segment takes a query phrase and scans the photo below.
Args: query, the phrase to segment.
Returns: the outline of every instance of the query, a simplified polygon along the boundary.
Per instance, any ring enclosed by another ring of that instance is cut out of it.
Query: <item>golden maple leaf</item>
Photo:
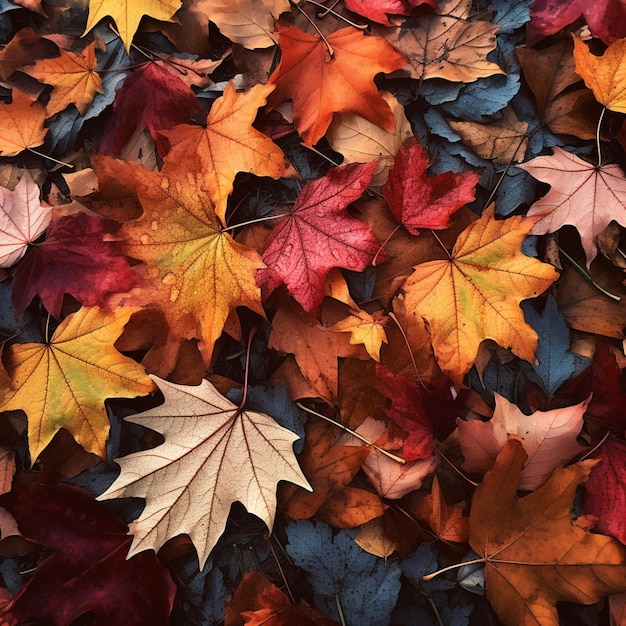
[[[35,461],[61,428],[66,429],[84,449],[105,459],[109,425],[104,400],[108,398],[141,396],[149,394],[155,387],[141,365],[117,351],[113,346],[130,317],[138,308],[121,306],[110,313],[95,307],[84,307],[69,316],[59,325],[49,343],[10,344],[4,351],[6,367],[13,385],[0,390],[0,411],[22,410],[28,415],[28,437],[31,462]]]
[[[221,334],[228,316],[238,306],[245,306],[263,316],[260,291],[256,284],[256,270],[265,267],[257,252],[235,241],[228,233],[221,231],[210,200],[201,188],[201,176],[180,170],[171,176],[149,171],[136,164],[130,164],[107,157],[93,158],[94,168],[99,174],[134,180],[135,191],[144,210],[141,217],[123,224],[119,234],[124,241],[122,245],[126,255],[145,262],[151,282],[145,287],[153,294],[152,302],[162,309],[174,333],[180,337],[201,339],[200,347],[206,362],[210,361],[215,342]]]
[[[126,419],[159,432],[164,436],[166,442],[157,448],[136,453],[118,460],[121,467],[121,475],[99,499],[122,497],[145,497],[146,507],[139,518],[130,524],[130,531],[134,538],[128,556],[150,548],[157,549],[169,539],[183,533],[188,534],[197,549],[201,569],[224,529],[233,502],[240,501],[249,511],[262,519],[272,531],[276,506],[276,488],[279,481],[285,480],[310,490],[310,485],[298,465],[292,446],[298,436],[275,422],[271,417],[263,413],[243,410],[221,395],[206,379],[198,386],[178,385],[152,376],[166,398],[163,405]]]
[[[537,296],[558,278],[558,274],[552,266],[523,255],[520,250],[523,241],[534,224],[534,220],[516,216],[505,220],[495,220],[493,206],[485,211],[481,218],[468,226],[459,236],[449,259],[432,261],[416,266],[413,273],[404,284],[406,310],[426,319],[430,327],[434,352],[440,367],[458,381],[471,368],[482,340],[492,339],[518,356],[532,362],[535,355],[537,336],[532,327],[525,322],[523,312],[519,305],[522,300]]]
[[[97,93],[103,93],[102,81],[97,72],[97,61],[94,42],[88,46],[79,55],[62,49],[61,56],[39,60],[31,67],[22,68],[24,72],[42,82],[53,86],[53,90],[49,101],[46,107],[46,116],[50,117],[73,103],[83,116]]]
[[[42,104],[37,101],[33,102],[29,97],[17,88],[12,89],[12,101],[9,105],[0,101],[0,128],[2,128],[2,135],[0,139],[0,156],[16,156],[25,149],[37,147],[43,143],[48,130],[44,125],[46,117],[46,111]]]
[[[186,169],[190,172],[199,172],[203,174],[202,185],[208,194],[218,216],[224,225],[227,199],[232,191],[234,178],[238,172],[249,172],[259,176],[267,176],[277,179],[285,175],[288,163],[282,150],[268,137],[252,127],[259,108],[264,105],[268,96],[274,89],[274,85],[257,85],[243,93],[236,92],[234,85],[229,81],[222,96],[212,104],[205,126],[181,124],[168,131],[161,131],[173,145],[164,160],[163,173],[167,175],[171,170]]]
[[[127,53],[129,53],[132,40],[144,15],[163,21],[169,21],[182,5],[182,0],[89,0],[89,14],[83,36],[96,26],[99,21],[106,17],[112,17],[116,24]]]
[[[485,559],[485,587],[488,600],[504,625],[532,624],[538,626],[556,626],[559,622],[556,607],[558,601],[592,604],[609,595],[626,590],[626,548],[612,537],[591,533],[572,521],[571,510],[577,487],[588,478],[590,471],[598,461],[588,460],[557,469],[543,486],[523,498],[516,497],[519,474],[526,460],[526,454],[519,440],[509,440],[475,492],[472,500],[469,522],[471,548]]]

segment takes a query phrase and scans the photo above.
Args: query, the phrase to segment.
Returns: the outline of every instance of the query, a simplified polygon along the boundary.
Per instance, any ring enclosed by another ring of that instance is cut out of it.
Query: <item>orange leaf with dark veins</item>
[[[372,162],[365,164],[350,164],[332,169],[322,178],[309,183],[303,188],[289,216],[282,220],[274,227],[262,254],[263,261],[268,266],[257,273],[257,282],[267,298],[282,283],[307,312],[318,314],[325,294],[325,278],[331,268],[339,267],[362,272],[372,261],[379,249],[378,241],[367,224],[351,217],[346,209],[348,205],[360,197],[372,178],[377,163]]]

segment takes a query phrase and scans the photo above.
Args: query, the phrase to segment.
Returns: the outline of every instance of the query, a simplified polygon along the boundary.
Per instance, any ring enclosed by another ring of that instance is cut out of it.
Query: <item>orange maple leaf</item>
[[[0,156],[15,156],[26,149],[42,145],[48,129],[44,127],[46,115],[45,108],[38,102],[32,102],[28,96],[14,87],[12,91],[12,101],[9,105],[0,101],[0,128],[2,128],[2,135],[0,139]]]
[[[365,36],[363,32],[350,26],[326,36],[327,44],[319,37],[306,33],[295,26],[279,30],[279,43],[282,55],[280,64],[269,80],[277,86],[268,99],[268,105],[272,108],[289,99],[293,100],[295,126],[307,145],[315,145],[323,136],[331,123],[334,113],[355,113],[390,132],[394,131],[394,115],[388,104],[379,93],[373,81],[374,76],[380,72],[389,73],[404,67],[407,59],[383,39],[375,36]]]
[[[212,104],[205,126],[181,124],[169,131],[162,132],[173,146],[164,159],[163,173],[167,175],[173,170],[185,169],[190,172],[203,172],[202,185],[208,194],[218,216],[224,225],[227,199],[232,191],[234,178],[238,172],[249,172],[259,176],[266,176],[277,179],[285,174],[288,164],[283,151],[266,136],[252,126],[259,108],[265,104],[267,97],[275,88],[271,85],[256,85],[247,92],[238,93],[231,81],[226,87],[223,95]]]

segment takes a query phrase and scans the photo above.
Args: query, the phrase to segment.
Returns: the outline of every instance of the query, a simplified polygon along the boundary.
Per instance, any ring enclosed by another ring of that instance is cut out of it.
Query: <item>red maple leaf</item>
[[[289,216],[279,222],[274,228],[266,244],[262,258],[267,267],[257,272],[257,281],[266,299],[280,284],[285,284],[288,290],[308,313],[319,313],[325,293],[325,278],[330,269],[337,267],[358,271],[364,270],[371,262],[379,249],[378,241],[368,225],[350,216],[346,207],[360,197],[372,178],[376,162],[364,164],[355,163],[333,168],[322,178],[309,183],[303,188]]]
[[[345,4],[348,9],[362,16],[386,26],[392,26],[388,19],[387,15],[410,15],[415,8],[421,5],[433,8],[436,8],[436,0],[346,0]]]
[[[205,115],[196,95],[189,86],[166,69],[155,63],[149,63],[140,67],[127,79],[117,93],[113,106],[113,122],[106,130],[101,139],[99,149],[102,153],[117,155],[138,127],[147,128],[156,144],[160,155],[166,154],[169,147],[168,141],[158,134],[158,130],[168,130],[179,124],[190,123],[194,115]]]
[[[12,300],[16,316],[20,316],[35,296],[39,295],[44,306],[54,317],[59,318],[64,294],[68,293],[85,306],[104,306],[104,294],[112,292],[125,292],[135,285],[136,278],[127,261],[115,252],[114,244],[103,240],[105,233],[102,219],[82,212],[59,218],[49,227],[45,241],[32,245],[32,249],[18,266],[13,280]]]
[[[19,529],[25,537],[52,550],[52,554],[37,566],[34,575],[0,614],[2,624],[49,623],[58,626],[66,626],[85,613],[92,612],[96,614],[95,625],[123,624],[127,626],[167,625],[176,589],[166,569],[161,566],[153,552],[144,552],[126,561],[130,541],[125,524],[111,514],[103,504],[97,502],[82,489],[67,485],[60,486],[37,485],[15,490],[0,497],[0,505],[9,511],[17,521]]]
[[[428,177],[429,156],[416,137],[411,137],[404,142],[397,154],[386,184],[383,188],[384,196],[396,220],[405,226],[412,235],[419,235],[419,229],[444,229],[449,226],[450,216],[461,207],[475,199],[475,188],[480,178],[478,173],[467,171],[458,173],[446,172],[433,177]]]

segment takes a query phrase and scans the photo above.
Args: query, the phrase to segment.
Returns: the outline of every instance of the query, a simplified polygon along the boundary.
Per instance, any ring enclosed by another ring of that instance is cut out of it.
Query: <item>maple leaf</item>
[[[277,179],[285,175],[288,165],[283,151],[266,136],[252,127],[259,108],[264,105],[268,96],[274,89],[274,85],[256,85],[246,92],[237,93],[233,84],[229,81],[222,96],[212,104],[205,126],[179,125],[171,130],[162,132],[172,146],[164,160],[163,174],[169,174],[171,170],[184,170],[203,173],[202,183],[214,205],[216,213],[225,226],[226,201],[232,191],[235,175],[239,172],[250,172],[258,176],[267,176]]]
[[[330,125],[334,113],[355,113],[390,132],[394,130],[394,116],[388,105],[380,95],[373,81],[374,76],[379,72],[389,73],[404,68],[406,61],[405,56],[393,49],[385,40],[375,36],[365,36],[363,32],[350,26],[327,35],[325,43],[319,36],[309,35],[295,26],[279,29],[279,43],[281,50],[281,62],[269,80],[277,86],[268,99],[270,109],[289,99],[293,100],[294,124],[305,143],[312,146],[322,138]]]
[[[54,86],[51,96],[46,106],[46,116],[50,117],[73,103],[81,114],[84,115],[92,101],[96,93],[104,93],[101,79],[96,70],[98,64],[95,52],[95,42],[84,48],[80,55],[69,51],[62,50],[59,57],[37,60],[33,66],[24,68],[24,72],[42,82]]]
[[[585,500],[583,513],[592,515],[598,518],[596,527],[599,532],[613,536],[623,544],[626,543],[626,517],[624,513],[626,506],[626,468],[624,464],[625,452],[624,442],[617,439],[607,439],[594,457],[602,460],[592,471],[589,479],[585,485]]]
[[[41,204],[39,187],[34,183],[28,171],[25,172],[13,191],[0,186],[0,267],[11,267],[25,254],[29,244],[33,243],[45,231],[49,224],[52,216],[52,207]]]
[[[417,266],[404,284],[405,306],[408,310],[415,310],[426,319],[430,327],[434,352],[440,367],[454,379],[459,379],[469,370],[477,354],[480,343],[485,339],[492,339],[521,358],[533,362],[537,341],[537,334],[525,321],[519,302],[527,298],[536,297],[558,278],[557,272],[549,265],[523,255],[520,250],[523,240],[534,224],[533,220],[515,216],[505,220],[495,220],[493,206],[461,233],[448,260],[430,261]]]
[[[586,44],[577,37],[574,37],[574,57],[576,64],[576,72],[584,79],[586,86],[592,90],[596,100],[610,110],[626,114],[626,77],[624,77],[622,68],[626,51],[626,39],[621,39],[610,45],[601,57],[593,55]]]
[[[358,162],[377,161],[377,166],[372,177],[370,185],[375,187],[383,185],[386,181],[389,170],[392,166],[396,154],[405,140],[412,136],[411,126],[405,114],[404,108],[390,93],[383,91],[379,93],[390,107],[394,116],[394,130],[391,132],[354,113],[338,113],[334,115],[333,120],[326,134],[326,138],[333,149],[344,156],[343,164]]]
[[[275,30],[274,25],[280,14],[290,10],[289,0],[201,0],[198,7],[212,22],[216,24],[220,31],[233,42],[240,44],[248,49],[265,48],[275,45],[276,41],[274,35]]]
[[[136,496],[146,498],[146,506],[139,518],[130,524],[130,531],[133,536],[129,556],[150,548],[157,549],[170,538],[186,532],[197,548],[201,570],[225,526],[232,503],[238,501],[265,522],[271,531],[273,525],[276,505],[276,485],[283,479],[310,490],[309,484],[299,467],[291,446],[298,436],[277,424],[272,418],[263,413],[242,410],[220,394],[206,379],[198,386],[178,385],[152,376],[165,398],[165,404],[125,419],[161,433],[166,442],[155,449],[138,452],[117,460],[121,467],[121,474],[99,499]]]
[[[448,227],[451,214],[462,206],[475,200],[475,188],[480,178],[478,173],[468,171],[456,173],[446,172],[433,177],[428,177],[427,170],[429,163],[428,153],[420,144],[418,138],[412,137],[405,142],[398,153],[386,184],[382,190],[391,211],[398,222],[404,225],[411,234],[418,235],[421,229],[444,229]]]
[[[575,61],[573,57],[573,41],[569,39],[561,39],[550,46],[540,49],[533,49],[526,47],[517,47],[516,55],[521,65],[525,79],[534,94],[540,119],[547,124],[553,133],[571,134],[584,139],[593,139],[596,135],[597,122],[601,109],[590,90],[585,87],[573,88],[581,79],[575,70]]]
[[[20,530],[25,537],[51,550],[51,555],[37,565],[34,575],[0,613],[2,624],[48,623],[60,626],[68,626],[87,613],[94,612],[96,623],[141,626],[148,622],[157,626],[165,626],[170,623],[168,617],[173,605],[176,588],[166,568],[160,564],[154,554],[141,554],[129,560],[124,559],[130,540],[126,533],[126,525],[95,500],[83,489],[68,485],[33,485],[27,488],[16,489],[0,498],[0,502],[17,520]]]
[[[588,460],[563,468],[558,468],[541,488],[521,499],[516,497],[519,474],[527,458],[520,441],[509,440],[475,492],[472,500],[469,522],[471,548],[485,559],[485,586],[488,600],[499,618],[505,625],[516,626],[521,623],[551,626],[559,623],[556,607],[557,600],[591,604],[606,596],[626,589],[626,548],[610,537],[591,533],[572,521],[571,510],[576,488],[586,480],[597,461]]]
[[[389,23],[388,15],[409,15],[414,8],[421,6],[436,7],[436,0],[346,0],[345,4],[348,9],[362,16],[389,27],[393,24]]]
[[[84,449],[106,460],[106,442],[109,430],[109,423],[104,402],[106,398],[135,397],[149,394],[155,388],[141,365],[119,353],[113,345],[136,308],[121,307],[109,313],[98,308],[82,307],[79,311],[68,316],[58,327],[48,343],[11,344],[4,349],[5,363],[14,387],[0,389],[0,411],[22,410],[28,415],[28,439],[31,462],[35,461],[61,428],[66,429]]]
[[[15,156],[27,149],[36,147],[42,144],[48,131],[44,126],[46,115],[45,108],[37,101],[33,102],[29,97],[17,88],[13,88],[11,104],[0,102],[0,126],[4,130],[0,139],[0,156],[10,157]]]
[[[350,164],[330,169],[324,177],[309,183],[303,188],[289,216],[280,221],[274,228],[265,246],[262,257],[267,267],[258,272],[257,281],[266,299],[280,284],[285,284],[288,290],[307,312],[319,313],[325,293],[325,278],[331,268],[341,267],[355,271],[362,271],[370,264],[379,248],[378,242],[368,225],[351,217],[347,211],[347,205],[360,197],[370,182],[376,163],[362,164]]]
[[[569,461],[587,449],[576,442],[583,426],[583,416],[588,406],[590,398],[577,405],[546,411],[536,411],[526,416],[517,406],[495,392],[495,408],[492,419],[487,422],[480,420],[457,420],[459,441],[464,458],[463,468],[469,472],[485,472],[492,466],[497,456],[511,436],[520,439],[528,456],[526,464],[520,474],[519,489],[532,491],[544,483],[556,467]]]
[[[54,317],[60,318],[63,295],[68,293],[85,306],[105,306],[104,295],[109,292],[120,292],[129,290],[136,283],[136,277],[125,259],[115,252],[112,242],[104,241],[105,232],[101,218],[80,212],[60,218],[52,223],[43,242],[34,244],[29,254],[19,265],[14,276],[12,294],[12,301],[17,317],[21,315],[34,297],[38,294],[43,305]]]
[[[421,17],[417,27],[407,23],[386,32],[385,37],[396,48],[405,54],[409,61],[410,77],[420,80],[440,78],[456,82],[472,82],[484,77],[505,73],[497,64],[487,60],[487,55],[496,48],[496,36],[499,26],[480,20],[468,20],[471,9],[471,0],[447,0],[439,3],[435,13]]]
[[[132,40],[144,15],[163,21],[169,21],[182,5],[182,0],[120,0],[89,0],[89,13],[83,36],[93,29],[99,21],[106,17],[112,17],[116,24],[128,55]]]
[[[360,309],[344,319],[334,324],[331,328],[331,330],[351,333],[350,342],[353,345],[363,344],[371,358],[378,362],[380,361],[380,352],[382,344],[387,342],[387,336],[385,330],[385,325],[389,318],[378,312],[371,314]]]
[[[114,118],[103,134],[99,146],[100,152],[117,155],[138,127],[148,129],[152,138],[156,143],[159,154],[167,154],[168,142],[158,131],[168,130],[177,125],[188,122],[195,115],[200,115],[204,112],[195,93],[181,79],[156,63],[148,63],[136,69],[124,82],[121,88],[117,91],[113,107]]]
[[[325,616],[314,608],[303,604],[296,605],[292,603],[288,596],[272,583],[260,572],[246,572],[235,591],[231,602],[225,608],[225,626],[240,626],[242,617],[247,625],[254,626],[291,626],[295,624],[299,626],[339,626],[338,622]]]
[[[595,239],[608,224],[613,220],[626,226],[626,177],[619,166],[612,164],[595,166],[566,151],[559,147],[553,147],[553,155],[537,157],[518,166],[526,171],[538,180],[550,184],[551,188],[545,196],[534,203],[527,213],[528,217],[534,217],[536,222],[531,231],[534,235],[554,232],[565,225],[573,225],[578,230],[585,253],[588,267],[597,254]]]
[[[228,233],[221,231],[209,198],[200,187],[199,175],[177,171],[175,177],[152,172],[135,164],[129,164],[107,157],[97,157],[92,160],[98,175],[130,177],[145,213],[140,218],[123,224],[119,234],[124,241],[122,246],[128,256],[144,261],[148,270],[149,282],[146,287],[153,295],[152,301],[161,307],[174,333],[184,338],[198,338],[202,340],[200,347],[206,362],[210,361],[215,341],[220,337],[229,314],[238,306],[246,306],[264,317],[259,288],[255,284],[256,270],[264,266],[256,251],[235,241]]]
[[[530,21],[527,25],[527,33],[528,45],[534,45],[545,36],[554,34],[577,20],[581,15],[585,19],[593,35],[600,38],[604,43],[609,44],[622,37],[626,36],[626,11],[621,0],[599,0],[591,4],[584,0],[534,0],[531,9]]]
[[[51,41],[39,35],[36,31],[28,27],[19,30],[0,51],[0,76],[3,80],[8,81],[10,76],[17,70],[42,58],[52,56],[58,52],[58,47]]]

